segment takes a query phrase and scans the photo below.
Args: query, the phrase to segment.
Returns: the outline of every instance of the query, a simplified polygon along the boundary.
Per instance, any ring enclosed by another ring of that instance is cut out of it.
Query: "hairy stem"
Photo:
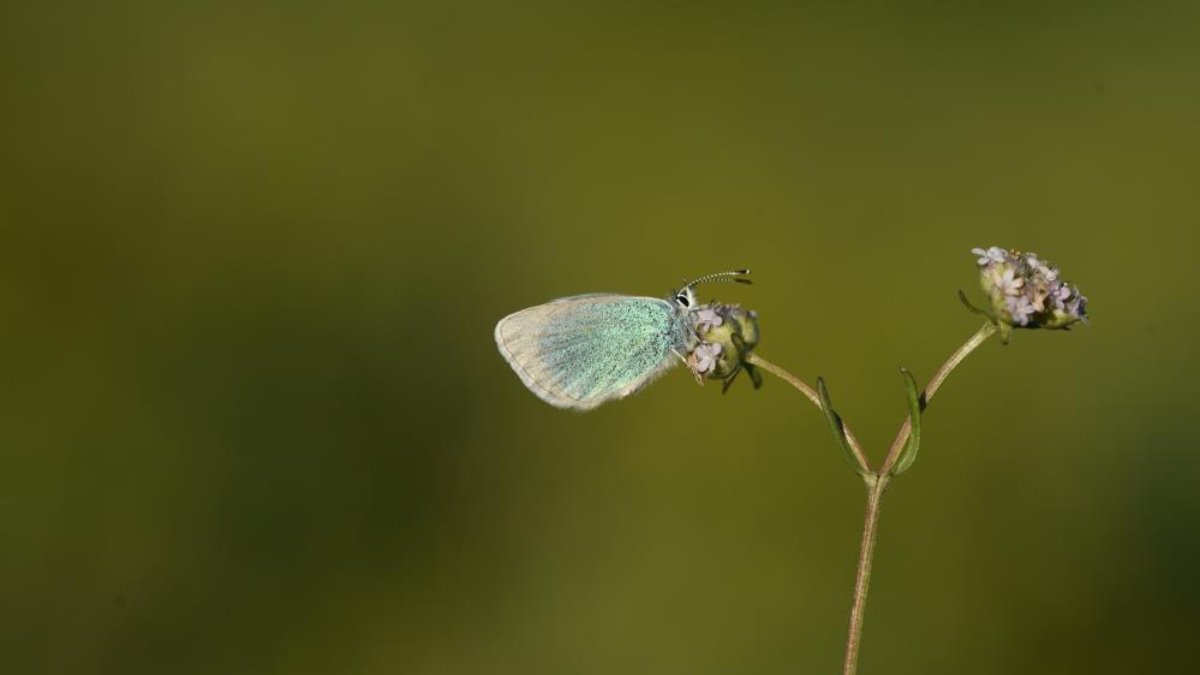
[[[843,426],[846,437],[857,460],[869,470],[867,484],[868,494],[844,661],[843,675],[856,675],[858,658],[875,549],[882,496],[891,478],[890,474],[911,431],[912,419],[906,418],[890,448],[885,460],[878,471],[871,470],[861,446],[848,427]],[[920,398],[922,411],[950,373],[972,352],[997,331],[996,326],[989,321],[952,354],[935,373],[922,393]],[[788,382],[821,410],[822,406],[818,392],[789,372],[755,354],[751,353],[745,357],[746,362],[761,368]]]
[[[859,647],[861,642],[865,608],[869,588],[882,496],[891,478],[890,473],[897,460],[911,429],[912,418],[907,418],[898,433],[880,470],[876,473],[877,479],[873,485],[868,485],[868,498],[859,558],[844,662],[843,675],[855,675],[857,671]],[[946,378],[965,358],[996,331],[996,326],[989,322],[981,328],[949,357],[938,370],[921,395],[922,410]]]
[[[843,671],[844,675],[853,675],[857,669],[859,646],[862,636],[865,608],[870,582],[874,551],[876,541],[881,499],[889,479],[886,475],[881,475],[873,485],[868,485],[868,498],[864,522],[855,583],[853,602],[849,622],[849,629],[845,652]]]

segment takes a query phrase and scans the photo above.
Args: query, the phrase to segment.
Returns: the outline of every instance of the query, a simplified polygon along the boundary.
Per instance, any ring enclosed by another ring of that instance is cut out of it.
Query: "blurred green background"
[[[815,410],[777,379],[755,393],[743,379],[725,397],[676,370],[638,396],[583,415],[554,410],[527,393],[493,347],[492,326],[506,313],[559,296],[598,291],[661,295],[687,277],[748,264],[755,286],[706,286],[702,295],[745,303],[761,314],[762,354],[811,381],[824,374],[846,419],[878,458],[905,413],[900,364],[924,379],[979,323],[954,298],[960,286],[978,296],[971,246],[1003,245],[1041,252],[1091,297],[1093,326],[1068,333],[1019,333],[1007,348],[991,341],[956,372],[929,411],[920,461],[887,495],[862,657],[862,673],[1118,673],[1187,667],[1200,629],[1198,450],[1195,409],[1200,141],[1200,6],[1195,3],[418,3],[361,1],[317,3],[11,2],[1,8],[0,296],[4,383],[0,390],[0,661],[9,673],[783,674],[836,672],[840,666],[864,497]]]

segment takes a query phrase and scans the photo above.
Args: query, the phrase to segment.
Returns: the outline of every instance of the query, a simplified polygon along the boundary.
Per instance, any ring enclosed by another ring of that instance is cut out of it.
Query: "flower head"
[[[971,252],[977,256],[979,265],[984,266],[994,262],[1001,262],[1005,259],[1006,253],[1004,250],[998,247],[991,247],[987,249],[979,248],[974,248]]]
[[[707,343],[699,343],[690,354],[689,360],[689,364],[695,374],[702,375],[714,371],[718,364],[718,360],[722,351],[722,346],[719,344]]]
[[[695,312],[694,321],[695,328],[697,332],[706,332],[713,328],[721,326],[724,322],[720,314],[712,306],[705,306],[700,308]]]
[[[744,359],[758,343],[759,337],[756,313],[736,305],[714,303],[694,309],[692,313],[692,325],[697,341],[685,360],[700,383],[704,378],[724,380],[726,389],[741,370],[747,370],[756,384],[760,381],[758,374]]]
[[[1086,299],[1075,286],[1061,280],[1059,270],[1035,254],[1004,250],[998,247],[973,249],[981,274],[981,286],[990,298],[995,318],[1000,322],[1016,328],[1035,328],[1064,329],[1079,321],[1087,322]]]

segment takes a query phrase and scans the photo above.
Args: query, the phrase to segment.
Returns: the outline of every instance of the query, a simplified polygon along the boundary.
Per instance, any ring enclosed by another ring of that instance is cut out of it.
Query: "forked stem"
[[[823,410],[820,398],[816,390],[796,376],[779,366],[763,358],[756,353],[752,352],[745,357],[745,361],[770,373],[789,383],[808,399],[819,409]],[[855,457],[861,466],[870,468],[861,445],[850,429],[843,422],[843,428],[846,438]]]
[[[856,576],[853,602],[850,616],[843,671],[843,675],[856,675],[859,652],[877,535],[882,496],[891,478],[891,473],[909,436],[912,424],[911,418],[905,418],[879,470],[871,470],[861,446],[848,427],[843,426],[846,437],[853,452],[861,465],[868,468],[867,480],[868,496]],[[922,393],[920,398],[922,411],[950,373],[972,352],[997,331],[995,324],[988,322],[952,354],[935,373]],[[751,353],[746,357],[746,361],[767,371],[789,383],[819,408],[823,409],[819,395],[814,389],[792,374],[755,354]]]

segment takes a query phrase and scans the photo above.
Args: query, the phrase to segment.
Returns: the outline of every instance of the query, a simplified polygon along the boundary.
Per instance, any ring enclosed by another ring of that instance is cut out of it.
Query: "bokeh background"
[[[978,293],[970,247],[997,244],[1041,252],[1091,297],[1092,326],[1067,333],[1019,333],[1009,346],[989,342],[957,371],[927,413],[921,460],[887,495],[862,657],[862,673],[1118,673],[1185,669],[1200,633],[1196,266],[1200,209],[1200,4],[1182,3],[688,3],[352,2],[8,2],[0,10],[0,293],[3,378],[0,394],[0,661],[9,673],[785,674],[839,670],[864,500],[817,411],[776,379],[755,393],[743,379],[725,396],[677,371],[634,398],[583,415],[554,410],[527,393],[494,349],[491,327],[506,313],[556,297],[595,290],[660,295],[688,277],[748,264],[755,286],[707,286],[702,295],[746,304],[761,313],[763,354],[811,381],[824,374],[846,419],[878,458],[906,411],[897,365],[925,378],[979,323],[954,298],[958,287]]]

